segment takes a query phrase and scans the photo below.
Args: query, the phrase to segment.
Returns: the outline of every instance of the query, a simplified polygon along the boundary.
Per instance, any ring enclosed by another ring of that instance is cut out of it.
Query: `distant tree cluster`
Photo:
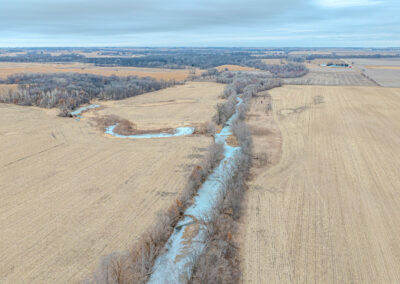
[[[47,108],[58,107],[62,109],[71,110],[82,104],[91,102],[90,100],[96,98],[106,100],[118,100],[165,88],[177,83],[174,81],[168,81],[158,80],[148,77],[138,77],[134,76],[124,77],[119,77],[113,76],[109,77],[89,74],[69,73],[39,74],[33,73],[31,74],[19,74],[10,76],[1,83],[10,84],[19,84],[17,90],[11,91],[6,95],[0,98],[0,102],[19,104],[19,105],[36,106]]]
[[[214,118],[215,123],[222,125],[226,123],[230,116],[234,113],[236,104],[236,98],[238,94],[242,94],[242,98],[244,102],[239,110],[239,117],[243,117],[247,110],[247,102],[259,92],[281,86],[281,80],[274,78],[268,73],[264,72],[243,72],[226,71],[216,74],[216,82],[228,84],[225,88],[222,94],[222,98],[228,98],[225,102],[217,105],[217,112]]]
[[[297,63],[279,64],[267,64],[265,63],[260,60],[250,60],[245,62],[245,65],[248,66],[267,71],[271,72],[275,77],[284,78],[290,78],[301,77],[307,74],[308,70],[305,65]]]
[[[0,57],[0,61],[11,62],[73,62],[90,63],[99,66],[116,66],[139,67],[162,68],[179,69],[190,68],[194,67],[204,69],[208,69],[227,64],[254,67],[263,70],[267,70],[278,76],[288,76],[297,75],[299,67],[289,66],[284,68],[265,64],[259,59],[264,58],[269,58],[272,56],[261,55],[252,50],[222,49],[214,49],[182,49],[162,51],[157,49],[137,52],[141,56],[133,57],[126,57],[126,52],[119,52],[115,51],[111,52],[102,52],[106,55],[113,55],[113,57],[88,57],[78,54],[73,53],[69,54],[53,55],[47,53],[31,51],[27,53],[14,56],[4,56]],[[118,57],[118,55],[125,55],[125,57]],[[272,58],[276,58],[275,54]]]
[[[0,61],[9,62],[71,62],[92,63],[98,66],[122,66],[160,68],[181,69],[191,67],[195,67],[205,69],[227,64],[232,64],[241,65],[243,60],[251,58],[251,53],[247,52],[219,50],[208,50],[200,51],[182,50],[174,52],[151,52],[138,57],[88,57],[77,54],[66,54],[54,56],[50,54],[33,52],[15,56],[4,56],[0,57]]]
[[[117,66],[150,67],[178,69],[196,67],[196,68],[207,69],[222,65],[231,64],[245,66],[250,66],[269,71],[275,74],[297,74],[298,70],[282,70],[263,63],[260,59],[278,58],[285,59],[289,62],[301,63],[305,60],[312,60],[318,58],[329,58],[333,59],[342,58],[384,58],[399,57],[400,53],[382,54],[382,50],[371,50],[377,54],[358,54],[338,55],[334,53],[328,54],[313,54],[313,50],[294,48],[282,48],[278,49],[258,48],[144,48],[83,48],[79,49],[75,48],[24,48],[22,49],[6,49],[3,51],[14,52],[26,52],[25,54],[21,54],[5,56],[0,56],[0,62],[72,62],[91,63],[100,66]],[[311,52],[307,55],[298,55],[290,54],[290,52],[299,50]],[[89,57],[87,53],[96,51],[100,56],[95,56]],[[59,52],[64,51],[70,52],[57,55],[49,54],[52,52]],[[390,51],[398,51],[398,49],[384,49]]]

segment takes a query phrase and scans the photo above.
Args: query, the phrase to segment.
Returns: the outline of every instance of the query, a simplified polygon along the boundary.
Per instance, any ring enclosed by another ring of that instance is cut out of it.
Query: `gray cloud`
[[[221,46],[235,43],[240,46],[273,45],[286,44],[295,45],[320,44],[319,39],[324,35],[332,35],[326,40],[328,46],[336,42],[349,45],[367,45],[371,34],[378,32],[392,35],[392,43],[398,42],[400,20],[398,20],[399,5],[396,0],[382,0],[371,5],[371,0],[351,0],[353,5],[342,4],[332,7],[333,0],[246,0],[205,0],[201,1],[173,0],[168,1],[156,0],[139,1],[135,0],[83,0],[2,0],[0,12],[0,45],[65,45],[65,41],[71,45],[200,45],[213,43]],[[378,35],[374,42],[389,44],[387,37]],[[345,36],[350,34],[358,35],[353,41]]]

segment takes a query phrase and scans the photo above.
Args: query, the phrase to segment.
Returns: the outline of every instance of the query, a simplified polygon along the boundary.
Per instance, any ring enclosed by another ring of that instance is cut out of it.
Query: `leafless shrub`
[[[72,117],[71,113],[70,112],[67,108],[61,108],[58,114],[59,117]]]
[[[129,260],[127,255],[116,253],[114,253],[109,255],[102,258],[100,262],[99,266],[91,278],[86,279],[83,283],[88,284],[119,284],[130,283],[132,275],[127,274],[127,267],[129,264]]]
[[[268,155],[267,153],[258,153],[253,156],[253,160],[257,163],[257,166],[261,168],[262,167],[266,166],[269,162]]]
[[[206,230],[205,252],[199,256],[194,266],[191,283],[239,283],[240,277],[240,271],[238,249],[233,239],[233,235],[237,230],[237,222],[241,215],[242,211],[242,202],[246,188],[245,180],[248,175],[251,162],[251,147],[252,145],[250,132],[245,123],[238,118],[233,124],[232,129],[240,143],[242,153],[236,162],[237,166],[236,170],[229,174],[230,178],[223,183],[224,187],[222,195],[214,209],[204,220]]]
[[[270,101],[266,106],[266,113],[270,113],[272,110],[272,104]]]
[[[255,126],[252,126],[251,129],[251,134],[255,136],[266,136],[271,134],[271,131],[267,128]]]
[[[122,118],[121,118],[116,115],[104,115],[106,116],[97,117],[93,118],[93,120],[96,124],[96,125],[100,130],[104,132],[107,128],[107,127],[118,124],[120,121],[121,123]]]
[[[313,103],[316,104],[321,104],[325,102],[324,99],[324,97],[320,95],[316,96],[314,96],[313,99]]]
[[[240,105],[239,106],[237,110],[238,114],[238,119],[243,120],[246,118],[246,114],[248,110],[248,104],[245,102]]]
[[[214,122],[212,122],[208,121],[208,122],[203,123],[196,127],[195,132],[195,134],[201,134],[210,136],[214,136],[216,132],[216,126]]]
[[[225,124],[228,119],[232,116],[235,111],[236,101],[236,96],[231,95],[226,102],[217,105],[217,112],[214,118],[215,123],[221,125]]]
[[[232,126],[232,131],[238,140],[241,147],[241,150],[243,155],[248,158],[249,168],[251,165],[251,159],[252,139],[251,133],[245,122],[239,120],[235,120]]]
[[[132,135],[136,133],[137,133],[137,125],[125,119],[120,119],[117,125],[114,130],[114,132],[119,134],[122,135]]]
[[[231,85],[227,85],[224,89],[223,93],[222,94],[222,98],[228,98],[232,95],[236,96],[237,94],[236,89]]]
[[[240,277],[240,273],[238,257],[238,249],[233,239],[233,235],[237,230],[237,225],[236,220],[239,219],[241,211],[241,203],[245,190],[244,177],[240,171],[242,160],[238,160],[239,168],[232,173],[232,177],[224,184],[225,188],[224,193],[210,215],[203,219],[205,225],[206,237],[205,245],[206,243],[205,253],[201,255],[195,263],[192,276],[191,283],[238,283]]]

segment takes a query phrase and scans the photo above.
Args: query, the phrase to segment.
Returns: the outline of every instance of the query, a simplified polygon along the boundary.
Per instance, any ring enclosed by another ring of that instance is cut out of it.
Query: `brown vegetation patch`
[[[251,131],[252,135],[259,136],[265,136],[273,134],[273,132],[269,129],[265,127],[260,127],[255,125],[251,127]],[[249,116],[252,117],[260,117],[260,115],[256,116]]]
[[[256,175],[260,172],[259,168],[270,167],[278,163],[281,155],[281,151],[282,139],[280,130],[273,116],[272,109],[273,101],[269,94],[265,93],[259,93],[259,95],[251,100],[246,122],[250,127],[253,139],[253,160],[255,167],[252,168],[252,176]]]
[[[127,76],[150,77],[161,80],[173,80],[182,81],[187,79],[190,75],[190,70],[186,69],[175,69],[153,68],[129,67],[101,67],[86,63],[22,63],[8,62],[0,62],[0,78],[6,78],[11,75],[21,73],[70,73],[93,74],[106,76],[110,76],[114,75],[119,76]]]
[[[205,122],[195,127],[195,131],[194,134],[199,134],[213,136],[216,132],[217,125],[213,122]]]
[[[222,65],[215,68],[219,71],[222,71],[227,70],[232,71],[254,71],[258,69],[256,69],[251,67],[236,65],[231,65],[227,64],[229,65]]]
[[[196,103],[196,100],[194,99],[182,99],[176,100],[170,99],[172,100],[163,101],[159,101],[155,102],[138,104],[137,106],[140,107],[148,107],[161,106],[170,105],[181,104]]]
[[[231,135],[227,137],[226,142],[229,146],[236,147],[240,146],[239,145],[239,144],[236,137],[232,135]]]
[[[91,119],[96,123],[96,127],[98,127],[103,133],[109,126],[118,125],[114,128],[114,132],[120,135],[126,135],[124,136],[133,135],[143,134],[160,133],[168,133],[172,134],[174,130],[171,128],[165,128],[146,130],[138,130],[136,124],[126,119],[121,118],[116,115],[106,115],[102,116],[96,116]]]
[[[374,66],[368,65],[370,66],[365,66],[366,68],[371,69],[388,69],[399,70],[400,68],[400,66]]]

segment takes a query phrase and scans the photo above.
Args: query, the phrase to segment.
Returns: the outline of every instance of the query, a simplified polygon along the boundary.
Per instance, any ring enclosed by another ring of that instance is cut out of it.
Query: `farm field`
[[[256,69],[251,67],[236,65],[232,65],[226,64],[228,65],[222,65],[215,68],[219,71],[224,71],[226,69],[230,71],[254,71],[258,69]]]
[[[243,283],[398,283],[400,279],[400,199],[398,171],[400,164],[400,151],[398,146],[400,139],[400,89],[372,87],[285,86],[271,91],[273,101],[273,116],[281,131],[282,148],[280,161],[262,170],[256,169],[248,191],[242,227],[241,243],[242,255]],[[253,104],[249,114],[259,114],[258,119],[266,121],[268,116],[262,115]],[[256,118],[249,116],[249,123]],[[263,141],[255,139],[255,144]]]
[[[364,76],[360,72],[351,71],[345,68],[337,68],[336,67],[334,71],[333,68],[325,67],[327,69],[311,69],[309,73],[302,77],[298,78],[289,78],[283,79],[284,84],[295,85],[317,85],[338,86],[342,85],[355,86],[377,86],[374,82]]]
[[[353,58],[349,59],[345,59],[349,62],[354,62],[354,64],[359,65],[367,66],[371,68],[382,66],[391,67],[400,67],[400,58],[379,58],[381,59],[375,58]]]
[[[93,113],[97,115],[105,115],[116,114],[135,123],[139,129],[146,129],[150,130],[169,127],[194,126],[206,121],[205,118],[211,119],[216,112],[216,104],[224,100],[218,99],[218,95],[222,93],[225,85],[211,82],[189,82],[185,84],[173,87],[118,101],[103,101],[97,102],[106,108]]]
[[[321,64],[331,62],[338,63],[349,62],[347,61],[324,59],[317,59],[310,62],[311,63],[306,63],[306,67],[309,69],[309,73],[302,77],[296,78],[289,78],[283,79],[283,83],[291,85],[319,85],[338,86],[342,85],[351,86],[376,86],[376,83],[366,77],[362,75],[362,71],[357,68],[333,67],[324,67],[319,65]]]
[[[370,69],[365,69],[364,72],[368,77],[373,79],[375,81],[380,85],[386,87],[396,87],[396,88],[400,87],[400,68],[398,69],[375,68],[374,68],[368,68]]]
[[[91,64],[83,63],[27,63],[5,62],[0,62],[0,79],[4,79],[12,74],[23,73],[43,73],[74,72],[84,74],[93,74],[106,76],[110,76],[114,75],[119,76],[135,76],[144,77],[148,76],[156,79],[171,80],[185,80],[189,75],[189,69],[173,69],[126,67],[102,67]]]
[[[131,140],[108,137],[95,128],[91,120],[94,111],[87,112],[81,121],[56,116],[57,110],[0,104],[0,188],[2,195],[0,202],[0,226],[2,230],[0,241],[0,283],[76,283],[95,270],[102,256],[113,252],[129,249],[136,239],[153,223],[160,209],[168,207],[183,187],[194,166],[206,153],[205,148],[211,143],[212,138],[198,135],[160,139]],[[157,110],[156,122],[171,121],[172,128],[186,116],[186,109],[195,115],[191,122],[198,123],[210,120],[215,111],[210,101],[216,104],[222,88],[220,84],[204,83],[192,83],[187,86],[176,86],[172,96],[169,89],[151,94],[145,94],[126,100],[127,108],[136,113],[135,103],[151,103],[142,98],[148,95],[154,100],[161,101],[166,97],[177,101],[192,98],[192,102],[176,106],[170,103],[144,108],[138,117],[132,116],[139,125],[150,125],[151,118]],[[124,109],[123,101],[119,101],[117,111]],[[127,109],[120,117],[130,113]]]
[[[348,59],[347,62],[354,62],[356,68],[360,70],[364,73],[370,78],[377,82],[380,85],[386,87],[400,87],[400,58],[371,59],[360,59]]]

